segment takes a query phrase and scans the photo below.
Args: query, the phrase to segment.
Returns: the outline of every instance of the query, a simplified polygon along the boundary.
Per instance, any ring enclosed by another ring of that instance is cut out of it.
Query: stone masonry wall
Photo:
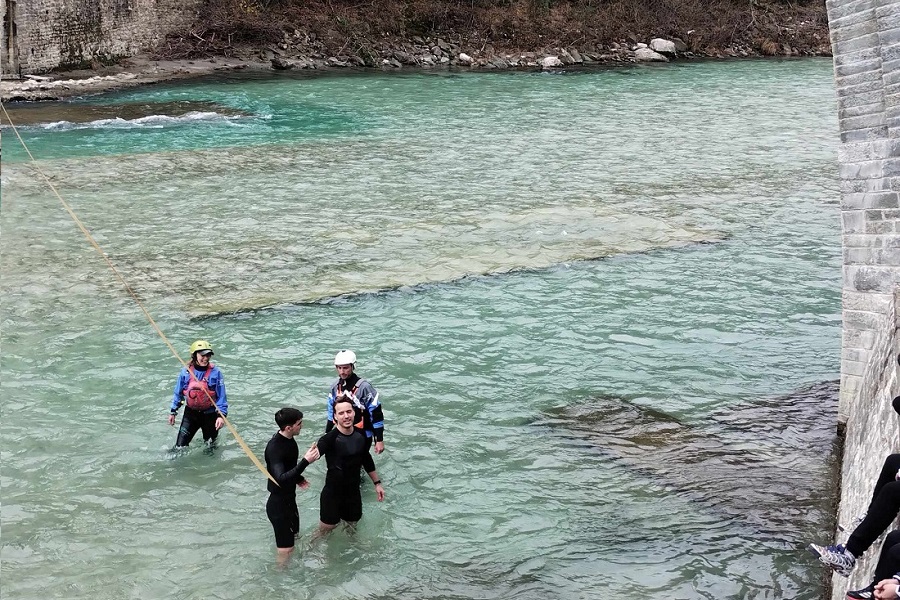
[[[39,73],[62,67],[76,67],[95,60],[132,56],[159,43],[167,33],[193,22],[202,0],[32,0],[13,2],[9,0],[4,0],[4,14],[8,11],[11,5],[15,6],[15,39],[11,40],[17,52],[11,61],[7,40],[9,33],[5,27],[2,42],[4,71],[25,74]]]
[[[846,525],[853,523],[854,518],[866,512],[884,457],[900,448],[900,429],[897,416],[892,407],[892,398],[900,393],[898,382],[898,322],[900,295],[899,293],[876,325],[876,332],[870,352],[870,359],[861,379],[862,383],[846,428],[842,469],[842,492],[837,522]],[[850,580],[834,575],[832,600],[844,600],[847,589],[859,589],[871,581],[882,540],[880,538],[858,563]],[[844,543],[850,532],[838,533],[838,541]]]
[[[846,423],[862,386],[864,371],[872,353],[881,318],[892,304],[894,291],[900,281],[900,100],[900,3],[895,0],[827,0],[833,50],[841,144],[839,148],[843,241],[843,332],[841,378],[840,421]]]
[[[834,64],[840,131],[839,159],[840,165],[843,257],[843,327],[839,421],[846,425],[842,471],[842,487],[838,522],[847,525],[866,511],[884,456],[900,449],[900,428],[890,400],[900,392],[898,384],[897,290],[900,283],[900,84],[900,3],[896,0],[827,0]],[[879,540],[860,560],[850,579],[833,576],[833,600],[844,599],[846,590],[862,587],[870,582],[881,545]],[[847,533],[837,533],[838,542],[846,541]]]

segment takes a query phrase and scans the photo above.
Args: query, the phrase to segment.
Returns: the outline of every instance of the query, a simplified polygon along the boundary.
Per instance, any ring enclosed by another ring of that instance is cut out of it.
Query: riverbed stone
[[[648,48],[640,48],[635,51],[635,60],[642,62],[668,62],[669,59],[662,55]]]
[[[556,56],[546,56],[541,61],[541,65],[543,69],[561,68],[565,66],[562,61]]]
[[[655,38],[651,40],[649,47],[656,52],[665,55],[674,56],[676,52],[675,42],[661,38]]]

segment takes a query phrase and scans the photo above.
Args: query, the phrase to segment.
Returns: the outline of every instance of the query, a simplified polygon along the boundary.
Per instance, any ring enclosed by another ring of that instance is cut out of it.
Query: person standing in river
[[[335,427],[334,412],[335,403],[342,398],[348,398],[355,410],[354,426],[365,433],[367,451],[371,446],[374,439],[375,454],[381,454],[384,450],[384,420],[382,406],[379,400],[379,395],[370,382],[359,377],[355,371],[355,365],[357,358],[353,351],[344,349],[338,352],[335,357],[334,363],[339,379],[332,385],[327,402],[327,411],[326,434]]]
[[[333,406],[333,419],[334,427],[316,442],[316,448],[320,454],[325,456],[327,467],[325,483],[320,495],[320,523],[317,537],[326,534],[332,530],[343,520],[352,529],[362,517],[362,502],[360,490],[361,477],[360,468],[364,469],[375,486],[377,501],[382,502],[385,496],[384,488],[376,470],[374,462],[368,448],[367,438],[361,430],[355,426],[356,408],[348,398],[340,397]]]
[[[287,561],[295,545],[295,539],[299,532],[299,513],[296,501],[296,488],[307,489],[309,484],[302,475],[307,466],[319,458],[319,452],[314,444],[298,463],[299,451],[295,438],[302,428],[303,413],[296,408],[286,407],[276,412],[275,421],[279,428],[267,444],[265,451],[266,468],[274,481],[268,479],[267,488],[270,494],[266,506],[266,514],[273,527],[278,555],[277,564],[282,567]]]
[[[219,429],[224,425],[224,419],[228,412],[228,404],[223,376],[219,368],[209,361],[214,353],[211,344],[204,340],[197,340],[190,347],[191,359],[187,368],[182,368],[175,385],[168,420],[169,425],[174,425],[178,410],[185,403],[185,408],[176,441],[175,447],[187,447],[198,430],[202,430],[204,441],[212,445],[217,438]]]

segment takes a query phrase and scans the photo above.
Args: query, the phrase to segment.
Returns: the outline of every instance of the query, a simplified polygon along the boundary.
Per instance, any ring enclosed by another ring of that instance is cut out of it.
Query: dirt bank
[[[449,68],[490,70],[558,68],[623,64],[634,62],[768,56],[830,56],[827,17],[823,2],[768,0],[605,0],[469,0],[456,2],[444,0],[382,0],[374,4],[342,0],[293,2],[286,0],[208,0],[192,28],[171,35],[146,55],[83,71],[52,73],[46,78],[0,82],[1,100],[53,100],[233,69],[430,69]]]

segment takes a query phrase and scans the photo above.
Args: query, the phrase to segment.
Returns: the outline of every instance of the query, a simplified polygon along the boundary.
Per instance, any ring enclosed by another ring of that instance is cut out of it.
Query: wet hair
[[[353,408],[353,404],[351,400],[345,396],[341,395],[336,398],[336,399],[333,406],[335,410],[337,406],[337,405],[341,403],[347,403],[351,405]]]
[[[290,407],[285,407],[275,413],[275,420],[280,430],[284,430],[288,426],[294,425],[297,421],[301,421],[303,417],[303,413],[298,409]]]

